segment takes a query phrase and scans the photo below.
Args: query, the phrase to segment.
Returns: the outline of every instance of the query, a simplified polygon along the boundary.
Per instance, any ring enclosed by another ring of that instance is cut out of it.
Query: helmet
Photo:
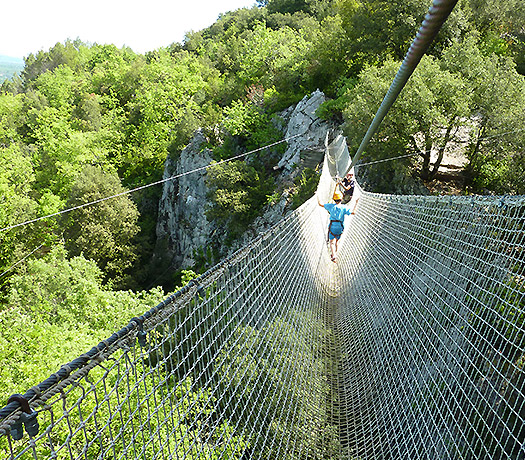
[[[333,195],[333,200],[335,201],[342,200],[343,196],[339,191],[335,191]]]

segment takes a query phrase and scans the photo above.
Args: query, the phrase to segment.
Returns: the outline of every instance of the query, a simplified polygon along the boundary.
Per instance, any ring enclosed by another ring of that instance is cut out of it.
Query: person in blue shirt
[[[330,243],[331,259],[334,262],[338,262],[336,257],[338,248],[338,242],[344,229],[344,217],[355,213],[341,203],[343,196],[338,190],[333,194],[334,203],[330,203],[322,204],[317,197],[319,206],[323,207],[330,213],[330,221],[328,229],[328,238]]]

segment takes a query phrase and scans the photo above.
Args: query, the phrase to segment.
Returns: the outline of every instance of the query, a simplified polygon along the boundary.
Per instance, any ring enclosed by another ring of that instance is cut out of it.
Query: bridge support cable
[[[382,121],[388,112],[434,39],[456,4],[458,0],[434,0],[432,5],[429,10],[396,75],[390,87],[357,150],[348,169],[356,165],[363,153],[372,137],[378,129]]]

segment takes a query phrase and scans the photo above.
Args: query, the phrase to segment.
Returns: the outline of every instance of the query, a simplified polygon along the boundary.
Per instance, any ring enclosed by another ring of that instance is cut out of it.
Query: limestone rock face
[[[288,147],[282,158],[278,163],[277,168],[284,168],[284,173],[290,173],[292,169],[301,163],[301,159],[307,158],[313,153],[321,154],[321,158],[324,153],[326,134],[332,127],[329,123],[317,117],[315,113],[318,108],[326,99],[323,93],[318,90],[312,94],[302,99],[293,109],[290,114],[286,129],[285,138],[293,138],[288,141]]]
[[[287,188],[305,167],[315,168],[323,160],[326,135],[335,129],[330,123],[320,119],[314,113],[325,99],[324,93],[316,91],[280,114],[285,123],[285,133],[283,138],[290,138],[286,151],[274,168],[278,174],[276,181],[284,191],[277,202],[266,206],[264,212],[243,235],[228,248],[224,248],[222,242],[225,236],[225,231],[206,219],[205,213],[207,188],[205,167],[212,162],[211,151],[202,146],[207,141],[202,131],[197,131],[193,139],[176,160],[168,158],[165,163],[164,178],[180,176],[165,182],[162,196],[160,200],[157,227],[156,258],[168,258],[173,269],[184,269],[194,266],[196,254],[204,255],[210,247],[221,248],[221,258],[251,241],[256,235],[275,224],[290,211]],[[199,168],[204,168],[197,172],[185,175],[180,175]]]

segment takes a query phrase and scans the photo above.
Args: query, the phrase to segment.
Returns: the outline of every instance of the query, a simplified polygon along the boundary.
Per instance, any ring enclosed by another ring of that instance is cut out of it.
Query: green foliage
[[[214,151],[217,161],[282,139],[282,129],[275,114],[318,87],[333,98],[320,109],[319,115],[339,121],[343,113],[351,150],[356,148],[384,95],[428,7],[427,1],[341,0],[260,0],[257,7],[224,14],[208,29],[187,35],[185,42],[137,56],[131,49],[69,41],[28,56],[21,79],[0,87],[0,224],[3,228],[111,194],[160,179],[166,155],[176,156],[198,126],[211,131],[219,124],[223,143]],[[516,71],[515,62],[523,66],[523,1],[471,0],[459,3],[431,51],[435,59],[425,57],[370,145],[363,160],[374,160],[416,152],[420,161],[404,160],[386,163],[366,170],[366,180],[381,191],[419,192],[414,173],[430,179],[436,170],[427,160],[430,149],[444,150],[456,128],[469,127],[473,140],[468,147],[470,178],[475,191],[523,194],[525,93],[524,80]],[[135,204],[126,197],[75,211],[62,220],[52,219],[1,233],[0,264],[4,299],[11,298],[10,287],[18,284],[27,264],[13,265],[40,247],[32,257],[37,261],[65,235],[69,257],[89,257],[104,269],[100,276],[116,285],[125,281],[133,269],[135,288],[156,278],[136,271],[136,260],[143,266],[154,246],[157,193],[134,195]],[[211,208],[207,215],[227,227],[233,236],[240,234],[268,203],[277,200],[271,170],[284,145],[242,161],[214,167],[209,174]],[[293,204],[294,208],[311,196],[318,176],[305,170],[297,180]],[[203,250],[203,266],[215,256]],[[137,224],[143,229],[137,241]]]
[[[38,212],[38,204],[32,195],[32,187],[35,180],[35,174],[31,160],[31,156],[23,144],[14,143],[6,147],[0,146],[0,155],[2,159],[0,163],[0,228],[5,228],[35,218]],[[41,227],[37,232],[38,226],[30,225],[0,232],[0,271],[3,275],[0,279],[0,286],[4,284],[10,274],[11,267],[39,245],[49,239],[49,234],[42,235]]]
[[[495,54],[484,55],[478,47],[479,39],[474,35],[452,46],[444,53],[443,59],[447,67],[458,73],[467,81],[469,90],[472,96],[472,113],[475,117],[476,123],[474,127],[470,144],[466,152],[469,159],[468,173],[475,191],[492,190],[499,194],[512,193],[521,193],[525,190],[521,174],[523,170],[524,158],[523,148],[525,136],[523,129],[523,120],[525,116],[525,78],[516,72],[514,62],[508,57]]]
[[[207,211],[206,216],[227,227],[230,234],[228,241],[242,233],[267,204],[267,196],[273,191],[274,181],[272,176],[275,163],[286,147],[284,143],[252,155],[244,161],[229,162],[214,166],[208,170],[208,185],[211,189],[209,196],[212,205]],[[254,150],[276,142],[282,139],[282,132],[280,128],[280,120],[267,114],[262,107],[264,96],[261,87],[252,87],[248,94],[250,101],[246,103],[237,101],[224,110],[223,128],[227,131],[223,144],[213,150],[216,160],[230,158],[246,150]],[[213,254],[202,254],[196,258],[202,268],[214,258]]]
[[[266,197],[273,189],[273,179],[265,177],[263,173],[242,161],[233,161],[224,163],[212,165],[208,171],[207,183],[211,190],[209,198],[213,204],[206,212],[207,217],[227,227],[232,238],[241,234],[259,213],[266,202]]]
[[[523,4],[520,0],[467,0],[462,6],[469,20],[472,29],[478,31],[483,35],[492,36],[495,32],[499,32],[502,37],[506,35],[514,35],[523,26],[525,15],[525,8]]]
[[[344,109],[350,104],[350,95],[352,90],[358,82],[358,78],[348,78],[342,77],[334,83],[335,93],[335,99],[328,99],[320,105],[316,112],[316,115],[323,119],[327,120],[332,119],[341,120]]]
[[[167,149],[181,149],[201,123],[213,110],[209,100],[210,91],[209,80],[218,77],[197,58],[186,52],[181,52],[174,56],[162,52],[144,68],[139,77],[135,96],[130,104],[131,119],[134,129],[130,138],[133,148],[130,155],[123,159],[126,170],[132,171],[137,167],[142,174],[148,167],[160,171],[167,154]],[[137,162],[137,152],[145,163]]]
[[[292,209],[296,209],[313,196],[317,188],[320,178],[319,172],[309,168],[305,168],[298,177],[294,180],[295,189],[291,197],[292,203]]]
[[[81,55],[78,50],[82,47],[86,48],[81,42],[68,40],[64,44],[58,43],[48,51],[40,51],[36,54],[30,54],[25,60],[25,67],[22,73],[22,78],[26,86],[31,86],[36,79],[41,75],[49,71],[52,71],[60,66],[65,66],[74,69],[81,65]]]
[[[276,90],[286,98],[295,93],[300,87],[306,61],[305,57],[308,52],[309,45],[305,31],[295,31],[287,27],[273,31],[262,24],[255,27],[253,31],[240,45],[237,75],[246,86],[253,84],[261,84],[265,89],[275,86]]]
[[[373,64],[379,64],[392,57],[399,59],[403,58],[420,25],[429,6],[428,1],[422,0],[401,1],[367,0],[360,2],[353,0],[340,0],[338,4],[343,26],[349,39],[350,53],[360,65]]]
[[[466,429],[471,444],[477,452],[498,452],[502,445],[510,444],[509,439],[520,439],[522,427],[518,420],[519,409],[523,404],[523,397],[525,356],[522,345],[525,337],[525,286],[523,274],[523,263],[512,244],[501,243],[503,247],[498,249],[506,252],[515,262],[504,279],[485,290],[472,293],[469,299],[472,306],[469,320],[470,326],[467,331],[468,337],[474,347],[482,347],[485,343],[490,343],[497,372],[496,377],[491,377],[499,389],[498,401],[488,406],[498,414],[498,418],[491,421],[495,429],[489,432],[479,427],[495,416],[488,412],[486,402],[479,403],[477,409],[477,417],[482,423],[469,424]],[[487,378],[486,371],[487,356],[475,356],[470,370],[472,379],[482,388]],[[523,235],[523,228],[521,224],[509,231],[513,234],[518,233]],[[497,431],[505,433],[499,438],[494,438],[493,433]],[[500,210],[493,218],[498,221],[502,218]],[[502,235],[501,241],[509,241],[509,235]],[[519,444],[515,445],[519,450]]]
[[[198,277],[199,275],[192,270],[182,270],[181,273],[181,283],[182,283],[180,287],[175,290],[177,290],[185,286],[192,280]]]
[[[279,192],[276,192],[270,195],[267,195],[267,203],[271,206],[272,206],[279,202],[281,195]]]
[[[102,287],[102,273],[95,263],[80,256],[68,259],[64,247],[57,246],[41,259],[29,259],[23,271],[11,279],[11,289],[6,303],[0,312],[0,362],[1,400],[14,392],[24,393],[27,389],[46,378],[63,364],[89,350],[92,346],[121,328],[133,317],[141,314],[162,300],[165,294],[157,289],[150,292],[110,291]]]
[[[525,286],[521,275],[513,273],[505,283],[498,286],[494,289],[494,294],[490,303],[484,302],[483,307],[476,311],[475,322],[476,330],[492,344],[498,350],[511,361],[514,361],[521,356],[523,350],[519,347],[525,336]]]
[[[240,148],[247,150],[255,150],[282,140],[282,119],[275,115],[271,116],[263,108],[265,94],[263,92],[261,87],[256,87],[248,93],[249,101],[245,103],[241,101],[234,101],[231,106],[225,109],[222,125],[226,133],[224,142],[214,149],[214,156],[217,161],[233,157]],[[276,160],[278,155],[283,154],[286,147],[283,143],[271,148],[269,153],[257,155],[258,162],[264,164],[266,168],[273,166],[272,161]]]
[[[18,131],[24,122],[24,110],[25,96],[21,94],[14,95],[9,93],[0,93],[0,146],[5,147],[16,141],[20,141],[20,137]]]
[[[103,200],[108,197],[119,195],[109,200],[102,201],[94,205],[75,209],[65,215],[64,225],[65,231],[66,247],[72,256],[83,254],[88,258],[96,261],[108,279],[119,285],[124,281],[124,276],[133,264],[136,254],[133,239],[140,229],[137,225],[138,212],[136,207],[121,185],[117,175],[103,172],[99,167],[87,166],[77,178],[72,188],[66,204],[66,208],[75,208],[87,203]]]
[[[331,0],[265,0],[263,1],[258,1],[259,6],[266,6],[268,13],[273,14],[294,15],[301,13],[314,16],[321,19],[331,12],[333,1]]]
[[[268,0],[266,4],[269,12],[272,13],[278,12],[283,13],[294,13],[300,11],[308,11],[308,6],[306,0]]]
[[[439,61],[428,56],[422,59],[412,77],[383,121],[378,132],[371,141],[363,158],[365,162],[400,156],[412,153],[418,154],[422,160],[419,164],[419,176],[423,179],[432,178],[437,172],[444,150],[451,140],[452,133],[465,123],[464,119],[470,114],[471,93],[468,85],[462,76],[441,67]],[[350,151],[356,150],[399,67],[399,62],[389,61],[380,67],[370,67],[361,73],[359,83],[344,95],[349,102],[344,111],[345,121],[345,133],[348,137]],[[415,155],[412,159],[378,164],[368,168],[366,173],[369,183],[375,185],[375,190],[387,193],[414,193],[419,188],[412,178],[415,165]],[[431,165],[430,154],[433,149],[439,152],[438,159]]]
[[[252,128],[260,125],[263,120],[263,115],[260,109],[254,104],[245,104],[240,101],[234,101],[231,105],[224,110],[224,115],[223,126],[231,135],[236,136],[243,135],[248,136]]]
[[[307,56],[308,66],[305,75],[306,85],[309,90],[313,91],[318,88],[322,88],[326,95],[330,97],[335,97],[341,92],[341,88],[347,86],[346,83],[353,73],[353,58],[348,54],[349,41],[341,19],[340,15],[327,17],[316,29],[312,38],[312,42]]]
[[[200,273],[204,273],[208,269],[212,267],[220,261],[220,257],[219,248],[214,245],[212,246],[210,245],[206,247],[200,247],[194,251],[193,258],[195,262],[194,267],[195,270]]]
[[[245,326],[236,329],[228,343],[220,352],[215,361],[217,384],[222,397],[219,403],[229,419],[237,420],[240,428],[257,434],[257,441],[253,441],[252,449],[255,458],[274,459],[277,455],[275,444],[263,442],[267,439],[293,439],[294,443],[287,454],[290,459],[301,458],[307,451],[310,458],[336,459],[338,450],[337,432],[329,413],[330,401],[330,388],[326,381],[309,379],[308,375],[321,375],[328,364],[319,351],[307,338],[295,333],[296,321],[300,324],[311,324],[313,337],[326,339],[329,334],[305,311],[298,312],[290,308],[291,313],[286,318],[278,318],[257,328]],[[237,407],[250,409],[239,413]]]
[[[296,30],[290,25],[278,24],[272,29],[267,22],[265,15],[257,9],[243,10],[221,17],[217,23],[201,35],[193,36],[186,46],[195,49],[199,55],[207,57],[222,74],[223,78],[217,96],[223,105],[229,105],[231,101],[237,100],[243,97],[247,88],[253,85],[261,85],[265,91],[274,88],[271,106],[273,110],[280,110],[301,99],[305,92],[303,87],[304,75],[308,64],[307,60],[310,44],[318,26],[314,18],[302,18],[299,24],[295,24]]]

